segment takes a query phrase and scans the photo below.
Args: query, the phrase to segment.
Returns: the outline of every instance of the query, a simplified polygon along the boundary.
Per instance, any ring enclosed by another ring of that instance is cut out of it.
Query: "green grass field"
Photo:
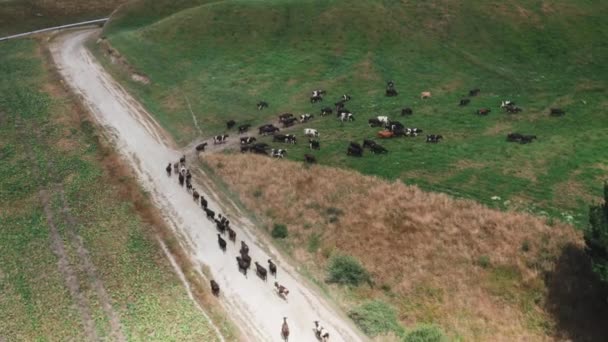
[[[343,92],[354,96],[347,106],[358,120],[342,125],[334,117],[318,118],[293,130],[301,136],[303,127],[317,128],[321,133],[322,150],[314,153],[322,164],[353,168],[362,172],[421,186],[426,190],[440,191],[480,201],[493,207],[531,211],[584,226],[588,203],[598,198],[608,159],[608,119],[606,112],[608,46],[605,42],[608,26],[604,18],[608,10],[607,3],[586,1],[549,1],[521,0],[472,2],[439,0],[419,2],[362,1],[265,1],[181,1],[174,7],[155,1],[156,8],[145,10],[146,0],[118,15],[105,31],[112,45],[140,72],[152,79],[150,86],[127,81],[128,86],[184,146],[198,135],[186,102],[190,102],[205,135],[222,134],[225,120],[256,124],[269,122],[282,112],[318,114],[321,107],[333,104]],[[391,153],[383,156],[346,157],[348,141],[374,137],[377,129],[367,127],[367,118],[382,114],[432,134],[442,134],[446,140],[438,144],[425,144],[424,137],[397,139],[381,142]],[[538,135],[538,140],[528,146],[505,142],[508,132]],[[498,107],[505,98],[514,101],[525,110],[515,115],[504,114]],[[307,101],[310,91],[319,88],[328,90],[325,103],[312,105]],[[473,88],[481,88],[481,94],[466,107],[458,107],[459,100]],[[307,147],[301,142],[297,147],[287,146],[289,158],[301,161]],[[384,96],[385,82],[394,79],[399,95],[391,99]],[[550,107],[561,107],[568,113],[562,118],[548,117]],[[485,106],[493,110],[488,117],[475,116],[474,111]],[[270,103],[270,109],[258,112],[254,105],[261,99]],[[399,118],[401,107],[413,107],[414,116]],[[426,101],[419,100],[420,91],[431,90],[434,96]]]
[[[93,324],[94,333],[102,340],[112,340],[110,319],[103,307],[104,300],[94,286],[93,278],[98,279],[107,293],[111,307],[119,318],[124,337],[130,341],[211,341],[217,338],[205,319],[190,300],[155,239],[155,230],[140,218],[134,207],[120,191],[132,181],[127,177],[111,181],[107,166],[101,165],[112,158],[111,153],[100,144],[93,125],[77,108],[71,98],[64,92],[47,64],[40,44],[32,39],[0,43],[0,145],[0,220],[0,341],[82,341],[88,339],[81,324],[82,310],[88,310]],[[75,292],[82,300],[76,300],[66,283],[59,256],[52,247],[54,241],[63,245],[65,261],[77,279]],[[86,253],[96,269],[90,274],[83,257]],[[54,228],[59,239],[54,240]],[[120,167],[115,162],[111,168]]]

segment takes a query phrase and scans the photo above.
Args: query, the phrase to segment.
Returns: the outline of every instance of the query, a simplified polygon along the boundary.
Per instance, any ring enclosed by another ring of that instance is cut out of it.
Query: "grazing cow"
[[[395,84],[394,81],[390,80],[387,83],[387,89],[391,89],[394,88]]]
[[[233,229],[228,226],[227,228],[228,232],[229,240],[231,240],[234,244],[236,241],[236,233]]]
[[[318,96],[311,96],[310,98],[310,102],[313,103],[319,102],[323,101],[323,100],[322,96],[316,95]]]
[[[405,128],[405,135],[407,136],[411,136],[415,137],[419,134],[423,132],[423,130],[422,129],[414,128]]]
[[[191,181],[188,179],[186,179],[186,186],[187,192],[189,192],[194,189],[193,188]]]
[[[293,117],[291,118],[286,119],[281,123],[283,124],[283,128],[291,127],[292,126],[297,122],[297,118]]]
[[[386,90],[385,95],[388,97],[393,97],[398,95],[398,93],[395,89],[391,88],[387,89]]]
[[[178,179],[180,186],[182,186],[183,187],[185,179],[184,175],[180,173],[178,177]]]
[[[276,264],[275,265],[271,259],[268,259],[268,260],[270,275],[274,276],[276,278],[277,273],[277,269]]]
[[[281,122],[281,123],[285,120],[290,118],[294,116],[293,115],[292,113],[282,113],[284,114],[280,114],[278,118],[279,118],[279,122]]]
[[[550,115],[553,116],[561,116],[565,115],[565,111],[563,109],[559,108],[551,108],[550,111]]]
[[[355,142],[351,142],[350,141],[349,146],[355,149],[362,150],[363,150],[363,148],[359,143]]]
[[[249,263],[248,263],[242,258],[238,256],[236,258],[239,271],[243,273],[246,277],[247,273],[247,271],[250,265]]]
[[[210,280],[210,284],[213,295],[217,297],[218,295],[219,297],[220,288],[218,283],[214,280]]]
[[[287,134],[285,137],[285,141],[286,143],[295,144],[297,143],[297,137],[295,135],[291,134]]]
[[[364,139],[362,147],[365,148],[371,148],[377,144],[376,142],[372,140]]]
[[[240,147],[240,152],[243,153],[248,152],[252,152],[253,148],[253,147],[248,145],[244,145]]]
[[[248,131],[251,126],[250,124],[243,124],[238,127],[238,133],[241,134],[242,134]]]
[[[266,125],[259,128],[259,134],[262,135],[274,134],[276,132],[280,131],[280,129],[271,124],[267,125]]]
[[[388,138],[392,138],[394,135],[394,133],[390,131],[386,130],[382,131],[379,131],[377,134],[378,137],[384,139]]]
[[[169,162],[167,168],[166,166],[166,171],[168,176],[171,176],[172,168],[172,164],[170,163]]]
[[[339,110],[344,108],[346,101],[347,100],[340,100],[337,102],[333,104],[336,106],[336,110]]]
[[[388,116],[377,116],[377,120],[382,123],[386,125],[387,123],[388,125],[390,121]]]
[[[433,135],[427,135],[426,142],[429,143],[438,143],[444,137],[441,135],[437,135],[431,134]]]
[[[309,146],[311,150],[319,150],[320,148],[320,142],[317,140],[309,139]]]
[[[491,111],[490,109],[486,108],[481,108],[483,109],[479,109],[475,112],[479,115],[485,116],[489,114]]]
[[[281,134],[274,134],[273,137],[273,142],[285,142],[287,135]]]
[[[287,151],[283,149],[271,149],[271,156],[275,158],[278,158],[282,159],[287,153]]]
[[[215,219],[214,220],[216,224],[216,228],[220,233],[224,235],[226,231],[226,227],[224,223],[221,220]]]
[[[316,129],[306,128],[304,130],[304,134],[309,137],[319,137],[319,133]]]
[[[226,250],[227,243],[226,242],[221,236],[218,232],[217,236],[218,238],[218,243],[221,250],[225,252]]]
[[[206,199],[205,200],[204,196],[201,196],[201,206],[203,209],[207,209],[208,205],[208,203]]]
[[[432,95],[430,91],[423,91],[422,93],[421,91],[420,98],[422,99],[426,99],[432,97]]]
[[[287,342],[290,334],[288,325],[286,321],[286,317],[284,317],[284,320],[281,329],[281,335],[284,341]]]
[[[361,157],[363,154],[363,150],[361,149],[354,148],[353,146],[349,146],[347,150],[347,155],[352,156]]]
[[[308,121],[314,117],[313,115],[307,113],[305,114],[300,115],[300,122],[303,123]]]
[[[254,137],[241,137],[240,140],[240,144],[243,145],[247,145],[252,143],[256,141],[256,138]]]
[[[348,121],[354,121],[354,117],[352,113],[347,112],[343,112],[340,114],[340,118],[341,122]]]
[[[305,161],[307,163],[312,164],[316,163],[316,159],[313,155],[307,154],[304,155]]]
[[[325,107],[321,109],[321,116],[325,116],[329,114],[332,114],[333,112],[331,108],[329,107]]]
[[[372,127],[379,127],[383,125],[383,124],[379,119],[375,118],[370,118],[368,121],[369,126]]]
[[[402,109],[401,114],[403,116],[407,115],[411,115],[413,114],[413,110],[411,108],[407,107]]]
[[[459,106],[465,106],[469,104],[470,103],[470,99],[461,99],[459,103]]]
[[[221,135],[215,136],[213,138],[214,144],[221,144],[225,142],[226,142],[227,139],[229,135],[225,134]]]
[[[282,299],[287,300],[287,295],[289,294],[289,290],[284,286],[275,281],[274,285],[278,295],[282,298]]]
[[[469,91],[469,96],[473,97],[478,95],[480,93],[480,89],[476,88],[477,89],[473,89]]]
[[[205,143],[202,143],[196,146],[196,151],[204,151],[206,146],[209,144],[207,142],[203,142]]]
[[[193,193],[193,200],[198,202],[198,201],[200,197],[200,195],[194,188]]]
[[[256,267],[256,273],[259,277],[265,281],[266,281],[267,277],[267,270],[256,261],[254,263]]]
[[[531,143],[533,139],[537,139],[538,138],[534,135],[523,135],[519,133],[509,133],[507,136],[507,141],[510,142],[518,142],[522,144],[524,144]]]
[[[233,120],[230,120],[226,122],[227,129],[229,130],[233,128],[236,124],[237,123]]]
[[[341,100],[346,102],[347,101],[351,100],[352,97],[348,94],[344,94],[344,96],[343,94]]]
[[[385,129],[387,129],[393,132],[394,134],[397,130],[401,130],[404,129],[404,125],[401,123],[397,121],[393,122],[388,123],[390,124],[385,125]]]
[[[505,100],[501,102],[501,108],[505,108],[509,106],[514,106],[516,105],[515,102],[509,100]]]
[[[374,144],[376,145],[371,146],[371,149],[372,153],[377,154],[388,153],[388,150],[387,150],[382,146],[378,144]]]
[[[532,141],[533,140],[538,138],[534,135],[525,135],[523,136],[522,137],[520,143],[523,144],[531,143]]]
[[[268,103],[264,101],[261,101],[257,103],[257,106],[258,110],[261,110],[268,107]]]
[[[214,220],[215,214],[215,212],[214,211],[210,209],[205,207],[205,212],[208,219]]]
[[[247,244],[243,241],[241,241],[241,245],[240,254],[243,255],[243,254],[247,255],[249,251],[249,248]]]
[[[522,109],[521,108],[514,105],[511,105],[506,107],[506,111],[509,113],[518,113],[522,111]]]
[[[184,154],[180,159],[179,161],[182,166],[184,166],[186,162],[186,157]]]

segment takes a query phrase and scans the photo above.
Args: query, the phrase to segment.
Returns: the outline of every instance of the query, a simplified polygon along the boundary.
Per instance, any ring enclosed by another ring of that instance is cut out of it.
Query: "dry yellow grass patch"
[[[269,221],[287,224],[289,228],[289,241],[296,251],[298,261],[309,260],[308,264],[320,277],[327,258],[336,248],[357,257],[372,274],[377,287],[369,293],[383,295],[379,288],[389,289],[399,297],[391,301],[397,307],[402,322],[413,323],[433,321],[442,325],[449,331],[476,340],[541,340],[546,338],[545,332],[530,321],[539,321],[551,326],[551,319],[542,306],[542,301],[530,304],[524,297],[528,294],[547,293],[540,273],[552,270],[553,261],[567,243],[581,246],[581,236],[568,226],[549,226],[541,219],[518,213],[507,213],[489,209],[471,201],[451,199],[448,195],[424,192],[415,186],[407,186],[400,182],[390,182],[348,171],[319,166],[304,168],[301,164],[248,155],[208,155],[205,160],[250,209],[265,216]],[[303,255],[315,234],[321,237],[320,249],[308,258]]]

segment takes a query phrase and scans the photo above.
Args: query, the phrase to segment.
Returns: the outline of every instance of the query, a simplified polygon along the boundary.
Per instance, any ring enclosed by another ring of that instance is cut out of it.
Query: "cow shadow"
[[[598,277],[592,271],[589,258],[582,247],[574,245],[568,245],[563,250],[556,263],[556,267],[553,271],[546,274],[545,281],[548,291],[546,306],[547,311],[552,315],[556,325],[556,340],[587,341],[608,341],[608,286],[600,281]]]

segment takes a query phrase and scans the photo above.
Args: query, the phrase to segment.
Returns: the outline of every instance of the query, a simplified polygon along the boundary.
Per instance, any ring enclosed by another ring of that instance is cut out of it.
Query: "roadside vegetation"
[[[531,212],[584,227],[587,222],[587,204],[602,195],[596,185],[606,173],[608,122],[605,115],[608,48],[603,42],[608,33],[607,2],[514,0],[477,2],[437,0],[418,2],[356,1],[202,1],[184,0],[179,2],[139,0],[122,9],[104,31],[108,42],[129,66],[150,81],[142,83],[123,76],[123,81],[179,142],[186,145],[199,135],[192,120],[195,115],[205,137],[225,132],[226,120],[256,125],[273,121],[282,112],[315,114],[313,121],[293,128],[301,143],[287,146],[288,158],[302,161],[304,153],[312,153],[320,163],[359,171],[482,202],[495,208]],[[367,119],[382,114],[424,131],[423,137],[386,140],[380,142],[390,153],[376,156],[368,152],[361,158],[346,157],[347,142],[373,138],[378,130],[367,126]],[[319,118],[320,107],[333,104],[345,92],[354,98],[346,106],[355,114],[356,121],[342,124],[333,116]],[[301,131],[304,127],[317,128],[321,134],[321,151],[310,152]],[[509,132],[537,135],[538,140],[526,145],[505,142]],[[515,101],[524,112],[506,115],[499,107],[501,100]],[[312,105],[308,100],[311,90],[327,89],[326,101]],[[458,107],[459,100],[475,87],[482,90],[469,106]],[[389,80],[395,80],[398,97],[384,97],[385,84]],[[446,139],[437,145],[424,143],[426,133],[443,135]],[[564,117],[549,117],[549,108],[558,107],[567,111]],[[400,109],[410,106],[415,113],[410,117],[400,117]],[[487,117],[474,114],[479,107],[493,110]],[[255,104],[264,99],[271,106],[259,112]],[[420,100],[419,93],[427,90],[433,93],[432,99]],[[237,138],[233,130],[229,139]]]
[[[597,340],[608,333],[602,322],[608,315],[608,309],[604,301],[608,293],[592,272],[589,260],[585,253],[582,235],[570,226],[522,213],[504,212],[488,208],[469,200],[455,199],[443,194],[425,192],[416,187],[325,166],[302,167],[292,162],[251,155],[208,154],[201,159],[212,174],[228,186],[229,195],[237,197],[245,207],[253,211],[269,236],[274,222],[289,222],[289,234],[281,245],[311,277],[337,299],[344,310],[368,335],[388,334],[407,341],[417,341],[416,336],[427,334],[441,336],[443,331],[450,339],[469,341],[499,340],[503,341],[581,338],[585,340]],[[385,317],[397,317],[395,325]]]
[[[183,286],[160,247],[157,238],[161,238],[172,251],[174,243],[168,235],[162,233],[150,214],[149,203],[114,153],[97,134],[95,126],[61,85],[49,62],[44,45],[34,40],[17,40],[0,43],[0,200],[0,341],[58,341],[113,340],[146,341],[215,341],[217,337],[207,321],[189,298]],[[213,306],[213,300],[203,301],[206,310],[216,318],[220,328],[227,338],[233,337],[230,326]],[[208,292],[207,287],[191,284],[195,293],[199,287]],[[189,279],[191,270],[183,269]]]

